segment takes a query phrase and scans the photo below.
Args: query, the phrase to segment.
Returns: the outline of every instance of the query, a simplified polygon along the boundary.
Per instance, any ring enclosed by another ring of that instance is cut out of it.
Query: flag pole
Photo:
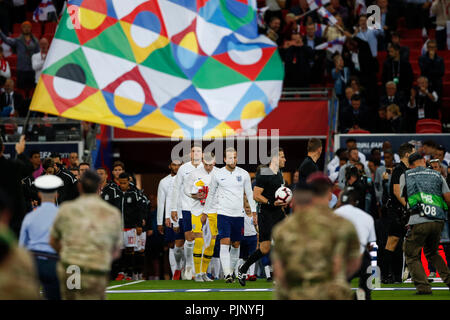
[[[302,18],[308,14],[318,9],[319,8],[315,8],[315,9],[310,10],[300,15],[295,17],[296,20],[298,20]]]

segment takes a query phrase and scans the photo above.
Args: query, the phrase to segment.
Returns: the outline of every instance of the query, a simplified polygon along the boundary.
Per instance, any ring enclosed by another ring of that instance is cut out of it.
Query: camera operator
[[[421,263],[421,256],[422,248],[427,259],[437,270],[444,283],[450,287],[450,272],[442,257],[438,253],[441,235],[447,215],[448,208],[447,204],[450,204],[450,190],[445,180],[441,174],[433,169],[427,168],[425,159],[419,153],[413,153],[409,158],[410,170],[406,171],[400,178],[400,190],[402,194],[406,196],[408,212],[410,216],[408,223],[409,229],[405,238],[404,249],[407,265],[416,288],[416,294],[432,294],[431,286]]]
[[[386,207],[388,221],[387,230],[388,238],[383,254],[382,283],[388,283],[401,282],[401,273],[393,272],[392,262],[395,250],[400,239],[404,237],[406,231],[405,228],[407,221],[404,221],[406,203],[400,192],[400,187],[399,183],[400,177],[408,168],[408,157],[416,151],[413,145],[408,143],[404,143],[399,148],[400,163],[393,170],[389,187],[389,198]]]
[[[375,199],[375,193],[371,177],[366,176],[364,169],[364,167],[361,163],[357,162],[352,166],[348,166],[346,169],[345,181],[345,185],[353,187],[358,194],[358,208],[370,214],[373,212],[372,207],[372,199]]]

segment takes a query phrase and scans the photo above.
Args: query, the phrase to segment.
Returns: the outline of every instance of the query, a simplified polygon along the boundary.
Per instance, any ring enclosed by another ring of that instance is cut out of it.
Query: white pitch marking
[[[207,292],[211,291],[211,289],[188,289],[184,292]]]
[[[128,283],[117,285],[111,286],[106,288],[107,290],[116,288],[129,285],[134,284],[136,284],[144,281],[146,280],[136,280],[138,281],[133,281]]]

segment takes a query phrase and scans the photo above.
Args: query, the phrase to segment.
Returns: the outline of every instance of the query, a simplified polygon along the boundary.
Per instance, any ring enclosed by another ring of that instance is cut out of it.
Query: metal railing
[[[81,121],[58,117],[34,117],[29,119],[29,120],[26,130],[24,128],[26,118],[0,118],[0,135],[5,142],[15,142],[19,141],[21,134],[27,132],[27,141],[43,142],[64,141],[81,141],[82,139]]]

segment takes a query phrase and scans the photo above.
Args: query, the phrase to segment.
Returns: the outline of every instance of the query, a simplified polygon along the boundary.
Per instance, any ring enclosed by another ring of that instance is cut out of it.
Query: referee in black
[[[286,160],[283,149],[280,148],[272,152],[271,159],[269,164],[260,168],[256,174],[256,182],[253,193],[253,198],[258,204],[258,212],[259,242],[259,247],[246,261],[239,269],[237,277],[241,285],[245,287],[246,274],[249,267],[254,263],[270,252],[271,246],[271,236],[272,228],[285,217],[284,209],[287,205],[283,200],[275,200],[275,193],[277,189],[284,185],[284,180],[281,169],[285,166]]]
[[[407,221],[402,221],[402,214],[406,207],[406,200],[402,197],[400,187],[400,176],[405,173],[409,166],[408,158],[411,154],[415,153],[415,149],[413,145],[409,143],[404,143],[399,148],[398,152],[401,162],[397,164],[392,173],[389,188],[389,200],[386,206],[387,208],[387,232],[388,238],[383,253],[382,283],[389,284],[397,282],[401,282],[401,274],[399,274],[393,266],[394,253],[396,249],[400,239],[403,239],[406,233],[406,226]]]

